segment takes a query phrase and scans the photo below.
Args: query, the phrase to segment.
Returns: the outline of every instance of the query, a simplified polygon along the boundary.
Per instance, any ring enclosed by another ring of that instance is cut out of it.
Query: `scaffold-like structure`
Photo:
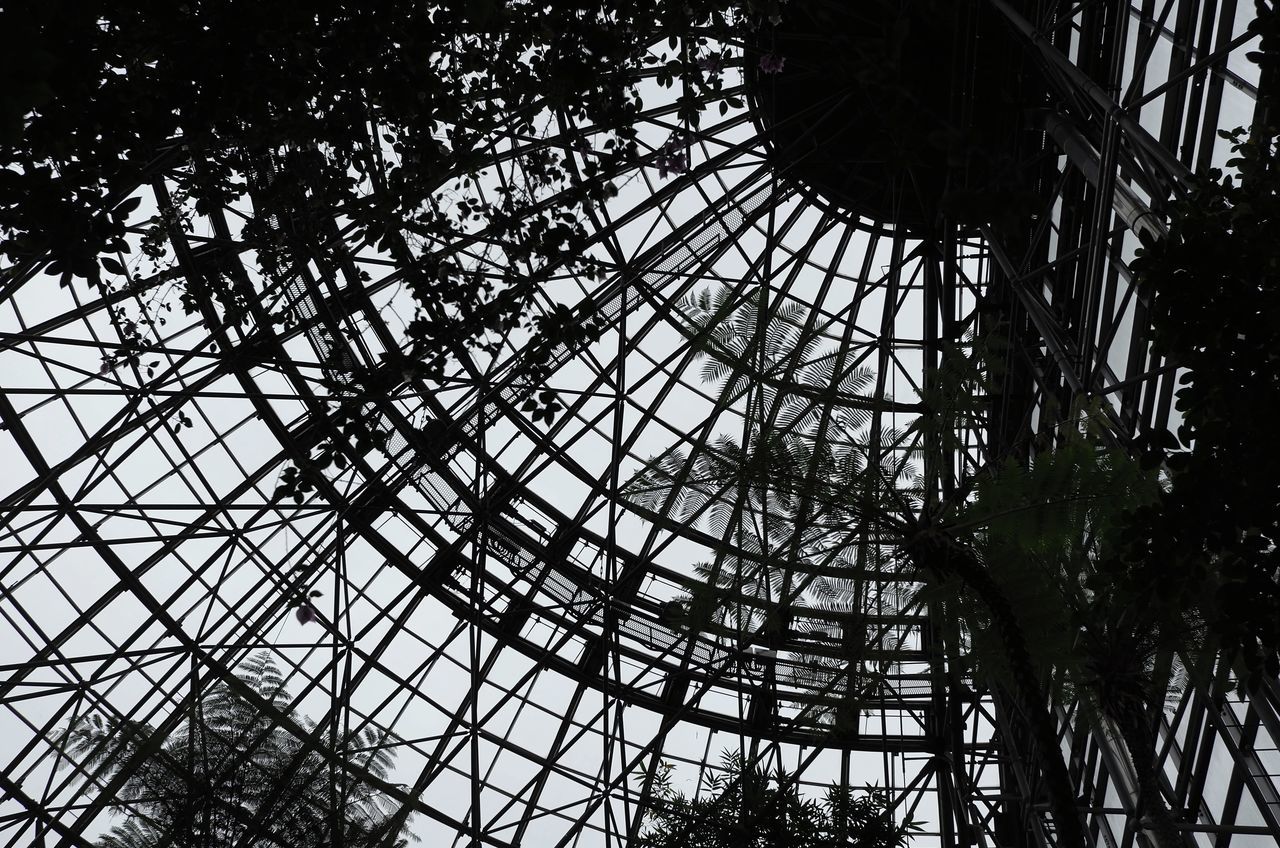
[[[1258,89],[1252,4],[1230,0],[973,0],[909,41],[927,107],[953,111],[1002,145],[983,186],[1018,222],[963,223],[938,203],[954,165],[926,159],[895,169],[858,132],[884,107],[847,77],[804,12],[773,48],[786,67],[739,63],[726,83],[740,103],[688,127],[652,69],[641,70],[643,158],[615,176],[619,194],[591,215],[592,252],[610,271],[598,279],[558,276],[540,287],[537,309],[567,308],[600,332],[546,349],[546,383],[531,384],[525,334],[454,359],[440,381],[403,367],[404,326],[414,312],[396,263],[336,214],[298,227],[280,207],[202,209],[174,194],[172,174],[192,166],[180,141],[153,154],[129,231],[136,259],[110,285],[61,287],[38,260],[0,273],[0,669],[0,845],[90,846],[122,810],[120,792],[142,757],[113,770],[68,755],[65,730],[88,715],[145,725],[154,750],[264,650],[281,671],[286,701],[242,692],[265,717],[349,781],[367,781],[405,810],[422,845],[623,846],[638,836],[659,773],[692,791],[726,750],[796,774],[806,792],[833,784],[882,787],[894,817],[920,822],[920,847],[1061,845],[1019,709],[958,660],[966,645],[939,612],[888,526],[825,510],[774,472],[727,471],[749,445],[800,467],[825,450],[884,471],[891,510],[905,522],[997,457],[1026,451],[1076,404],[1092,401],[1119,439],[1171,422],[1177,367],[1151,352],[1145,298],[1128,271],[1136,247],[1164,232],[1168,204],[1230,153],[1218,130],[1254,124]],[[1162,790],[1188,845],[1246,848],[1280,841],[1280,695],[1273,687],[1224,705],[1188,678],[1153,715]],[[1131,764],[1116,734],[1069,699],[1052,706],[1088,843],[1113,848],[1150,844]],[[1011,352],[1003,379],[944,443],[920,421],[929,387],[958,347],[997,334]],[[488,178],[520,180],[521,155],[540,148],[588,165],[599,129],[551,114],[537,138],[493,138]],[[269,214],[293,254],[284,273],[263,275],[241,230],[253,214]],[[332,745],[337,727],[371,732],[395,760],[385,775]],[[332,442],[342,458],[292,498],[277,496],[282,474]],[[388,438],[378,445],[351,440],[332,417],[337,404],[356,405]],[[247,314],[232,316],[201,282],[217,279],[250,294]],[[564,404],[551,421],[534,419],[524,401],[546,387]],[[496,258],[479,237],[461,253],[480,273]],[[261,160],[249,185],[271,186],[272,162]],[[457,250],[408,236],[414,251]],[[710,585],[719,605],[698,616]]]

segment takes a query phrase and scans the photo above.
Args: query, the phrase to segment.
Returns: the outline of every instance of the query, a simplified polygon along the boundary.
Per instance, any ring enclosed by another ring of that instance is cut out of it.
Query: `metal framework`
[[[0,467],[5,468],[0,555],[0,844],[90,845],[111,821],[126,774],[71,761],[56,743],[67,723],[88,713],[147,723],[158,746],[209,690],[263,648],[284,668],[293,708],[316,723],[385,729],[395,771],[388,779],[352,771],[410,810],[423,844],[623,846],[637,834],[660,767],[690,791],[726,750],[797,773],[806,793],[833,784],[882,786],[895,815],[923,823],[916,845],[1046,846],[1056,844],[1028,736],[1011,705],[956,670],[957,645],[887,537],[764,486],[709,473],[740,445],[814,432],[938,496],[1004,449],[1053,428],[1074,399],[1099,399],[1117,434],[1170,420],[1176,368],[1149,351],[1143,299],[1125,264],[1189,177],[1227,158],[1218,129],[1251,123],[1258,75],[1245,59],[1252,8],[1235,0],[1155,0],[1021,3],[988,0],[1049,86],[1018,147],[1037,175],[1040,209],[1026,237],[948,225],[924,235],[846,213],[786,174],[753,113],[734,108],[693,130],[677,122],[673,96],[654,87],[641,129],[652,156],[618,176],[619,196],[593,214],[594,251],[613,271],[600,281],[556,277],[543,287],[539,309],[563,304],[606,327],[595,342],[551,351],[551,381],[567,406],[550,425],[530,420],[521,336],[460,360],[438,384],[407,375],[389,392],[363,396],[352,372],[387,372],[411,308],[393,260],[355,238],[340,216],[318,223],[284,280],[263,277],[239,231],[247,208],[195,215],[170,193],[181,150],[156,151],[132,238],[152,237],[161,209],[168,254],[158,265],[137,258],[117,286],[58,288],[37,263],[0,276]],[[1280,838],[1280,693],[1219,706],[1190,684],[1154,716],[1165,795],[1190,845],[1270,845]],[[994,314],[1009,328],[1016,366],[985,421],[962,432],[948,463],[919,466],[921,398],[947,344],[990,326]],[[1073,703],[1055,704],[1061,742],[1092,843],[1127,848],[1144,838],[1129,761],[1116,735]],[[384,449],[349,453],[300,503],[273,498],[280,473],[336,434],[332,401],[360,402],[391,436]],[[490,177],[520,180],[521,153],[546,147],[587,164],[596,130],[559,117],[537,138],[495,139]],[[256,313],[231,322],[214,301],[176,310],[175,282],[222,276],[256,293]],[[695,629],[672,622],[672,604],[709,579],[729,602]],[[255,705],[339,768],[354,767],[272,701]],[[687,139],[688,170],[661,176],[655,164],[673,138]],[[315,624],[292,616],[299,594],[318,590]],[[481,271],[498,256],[476,243],[466,260]],[[641,491],[646,471],[661,466],[668,483]],[[131,342],[141,327],[156,338],[142,353]]]

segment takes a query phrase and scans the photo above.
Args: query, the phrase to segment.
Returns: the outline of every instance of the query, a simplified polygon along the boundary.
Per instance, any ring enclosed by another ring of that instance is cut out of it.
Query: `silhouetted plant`
[[[199,700],[189,718],[158,745],[152,728],[139,723],[89,714],[72,723],[57,742],[76,767],[96,774],[96,781],[108,780],[129,763],[133,768],[110,805],[126,817],[99,840],[100,848],[206,848],[213,845],[247,845],[256,848],[312,848],[337,844],[358,848],[404,848],[413,840],[408,831],[408,820],[397,804],[360,776],[383,780],[390,772],[394,759],[385,734],[371,729],[340,737],[332,752],[343,762],[337,774],[331,761],[224,684],[216,685]],[[238,667],[237,677],[305,730],[313,729],[306,718],[291,712],[280,673],[265,651]]]
[[[1280,257],[1276,247],[1280,215],[1280,129],[1260,127],[1223,133],[1237,154],[1229,163],[1237,173],[1212,172],[1186,200],[1172,207],[1169,236],[1146,248],[1133,267],[1151,293],[1154,348],[1185,369],[1175,405],[1182,418],[1176,433],[1147,433],[1142,442],[1149,463],[1162,465],[1170,474],[1170,486],[1154,502],[1134,512],[1125,533],[1125,549],[1107,561],[1098,585],[1117,584],[1150,596],[1150,603],[1171,619],[1192,608],[1202,611],[1209,633],[1245,667],[1241,683],[1253,687],[1280,674],[1280,455],[1274,448],[1274,431],[1280,418]],[[1266,33],[1264,50],[1280,54],[1280,34]]]
[[[872,789],[856,792],[846,787],[831,786],[820,799],[802,798],[795,778],[781,770],[771,773],[757,767],[747,768],[740,754],[724,754],[721,770],[704,778],[705,792],[688,796],[672,788],[669,768],[661,767],[655,777],[652,802],[647,810],[642,833],[635,844],[640,848],[853,848],[904,848],[917,828],[909,821],[896,823],[879,793]]]

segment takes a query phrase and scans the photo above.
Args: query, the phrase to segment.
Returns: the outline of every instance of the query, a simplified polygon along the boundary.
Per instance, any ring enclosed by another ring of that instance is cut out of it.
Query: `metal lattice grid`
[[[172,271],[132,264],[129,286],[60,289],[37,265],[7,270],[2,298],[6,494],[3,551],[4,734],[0,826],[6,844],[87,844],[106,826],[122,780],[70,765],[52,743],[71,718],[90,712],[148,722],[161,740],[202,695],[258,650],[270,650],[312,732],[266,702],[260,708],[321,751],[331,721],[390,731],[396,772],[378,787],[411,811],[424,842],[618,845],[636,834],[656,770],[668,762],[687,789],[729,749],[796,771],[808,792],[832,783],[885,786],[893,813],[925,824],[917,844],[1053,844],[1054,837],[1017,715],[981,681],[960,678],[915,575],[873,529],[789,514],[773,493],[697,474],[755,433],[796,434],[816,419],[867,462],[903,465],[902,484],[940,492],[1009,443],[1047,427],[1074,396],[1101,397],[1118,433],[1169,419],[1175,371],[1148,351],[1141,293],[1133,289],[1125,263],[1190,173],[1226,159],[1217,128],[1250,123],[1257,76],[1245,57],[1250,9],[1228,1],[1008,6],[990,3],[1043,81],[1043,102],[1015,147],[1038,170],[1039,224],[1023,237],[946,225],[926,233],[849,213],[788,171],[767,116],[735,108],[692,131],[674,119],[673,93],[646,85],[642,134],[651,158],[618,175],[620,195],[596,214],[592,251],[613,270],[602,280],[554,278],[541,291],[542,307],[564,304],[607,327],[591,345],[553,350],[551,381],[568,406],[549,427],[523,413],[525,338],[513,334],[496,355],[462,358],[439,385],[412,378],[361,400],[392,437],[385,449],[356,454],[300,504],[272,499],[280,472],[332,435],[329,400],[361,397],[353,372],[387,370],[412,310],[391,259],[354,239],[342,218],[320,221],[284,279],[263,278],[239,229],[248,207],[169,219]],[[1275,693],[1218,710],[1191,685],[1160,716],[1166,797],[1197,844],[1269,844],[1280,834]],[[922,389],[944,342],[985,326],[993,307],[1008,323],[1022,358],[989,421],[963,431],[949,467],[923,467],[915,456]],[[1113,736],[1059,704],[1062,743],[1093,840],[1110,846],[1134,843],[1136,788]],[[668,605],[702,580],[751,568],[777,570],[783,587],[730,585],[737,619],[692,631],[671,625]],[[587,164],[595,129],[550,118],[540,139],[494,139],[492,174],[518,181],[522,145],[546,146]],[[176,308],[175,279],[225,275],[257,293],[260,308],[243,323],[230,322],[211,299],[189,315]],[[153,211],[172,208],[170,174],[186,166],[177,149],[156,155],[132,238],[140,241]],[[628,483],[663,456],[688,503],[640,497]],[[654,162],[675,136],[687,142],[688,171],[660,178]],[[784,638],[770,638],[764,618],[777,590],[793,612]],[[295,621],[290,599],[323,590],[318,625]],[[131,358],[131,325],[149,316],[159,343]],[[822,604],[816,576],[851,580],[836,606]],[[856,671],[864,682],[853,714],[840,713]],[[481,270],[497,256],[476,245],[468,260]],[[848,668],[848,644],[860,648],[859,668]]]

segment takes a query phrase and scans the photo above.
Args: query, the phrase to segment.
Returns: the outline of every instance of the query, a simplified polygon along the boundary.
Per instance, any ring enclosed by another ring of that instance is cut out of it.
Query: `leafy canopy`
[[[448,306],[454,312],[425,315],[412,331],[429,348],[476,341],[487,332],[510,330],[528,306],[529,281],[552,266],[589,274],[592,266],[583,256],[583,212],[615,192],[609,176],[639,160],[635,121],[642,105],[634,80],[655,40],[670,41],[659,82],[682,84],[678,120],[696,123],[700,108],[721,88],[722,38],[742,15],[756,20],[769,5],[718,0],[616,0],[543,3],[526,0],[395,0],[376,4],[338,0],[286,5],[221,0],[6,3],[0,28],[0,72],[12,82],[0,96],[0,254],[13,263],[42,262],[65,281],[122,272],[127,218],[139,201],[128,197],[142,184],[162,172],[202,215],[251,194],[258,210],[245,229],[270,272],[277,239],[260,209],[285,202],[304,231],[308,209],[348,219],[364,242],[403,259],[406,283],[423,304]],[[478,240],[504,254],[501,281],[471,274],[458,253]],[[439,194],[447,181],[471,177],[501,156],[514,164],[487,193],[461,183],[446,204]],[[552,136],[557,117],[599,128],[576,161]],[[431,249],[405,252],[405,244],[422,242]],[[273,176],[253,184],[267,162]]]
[[[1276,247],[1280,208],[1280,129],[1264,126],[1224,133],[1237,155],[1228,163],[1237,173],[1212,172],[1188,199],[1174,206],[1168,237],[1147,248],[1133,264],[1142,282],[1151,289],[1154,347],[1185,369],[1175,405],[1183,420],[1176,433],[1152,432],[1143,440],[1148,461],[1168,468],[1172,483],[1156,502],[1132,514],[1124,552],[1108,561],[1108,579],[1150,594],[1151,602],[1171,611],[1196,607],[1204,614],[1210,633],[1246,664],[1248,685],[1258,685],[1263,675],[1280,676],[1280,460],[1273,443],[1280,407],[1280,257]],[[1261,17],[1264,55],[1280,59],[1280,17],[1273,10]]]

